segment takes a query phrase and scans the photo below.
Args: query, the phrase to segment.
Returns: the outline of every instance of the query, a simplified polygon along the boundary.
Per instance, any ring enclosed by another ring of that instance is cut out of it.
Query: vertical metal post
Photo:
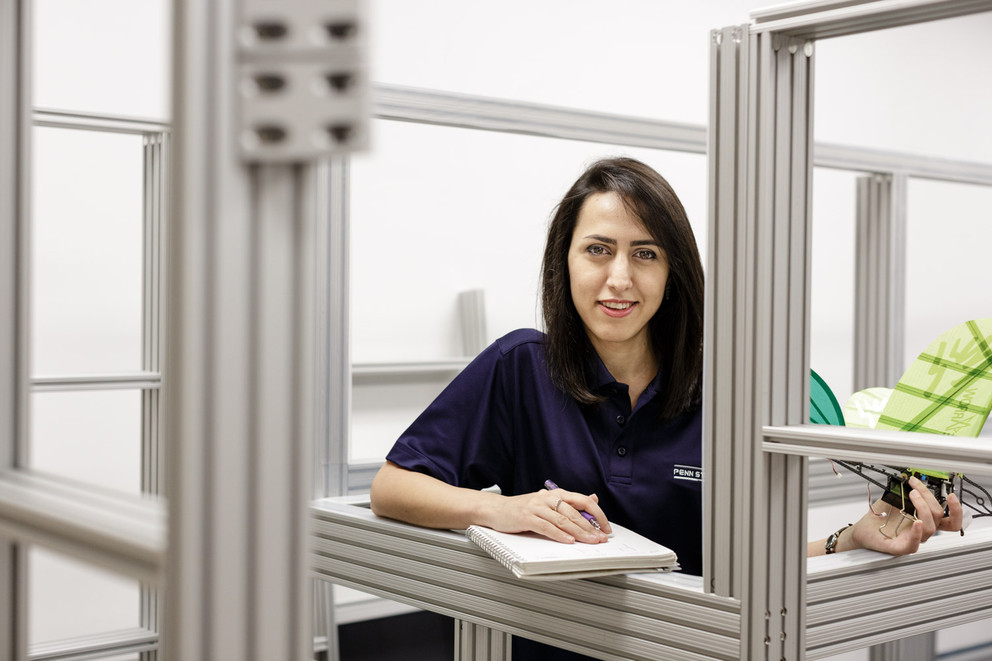
[[[746,26],[715,31],[711,35],[711,87],[708,158],[710,189],[709,205],[708,270],[704,334],[704,488],[704,585],[715,594],[727,596],[739,593],[740,587],[734,571],[732,542],[739,537],[738,522],[743,521],[744,499],[734,497],[733,488],[739,487],[751,472],[750,455],[739,450],[743,447],[736,440],[750,424],[752,411],[745,405],[717,414],[713,402],[735,403],[741,399],[737,392],[749,387],[740,376],[754,371],[753,339],[747,316],[752,307],[753,284],[745,280],[744,263],[753,249],[753,236],[747,233],[743,220],[746,202],[744,179],[746,152],[736,151],[738,136],[747,132],[747,115],[737,101],[746,100],[747,70]],[[738,308],[727,308],[736,300]],[[722,308],[720,323],[716,319]]]
[[[235,161],[229,132],[209,128],[224,121],[224,102],[214,97],[208,75],[200,79],[208,88],[183,86],[176,121],[175,211],[169,239],[170,312],[166,380],[167,493],[170,504],[170,534],[163,647],[167,658],[184,660],[306,658],[312,653],[306,544],[308,539],[306,505],[312,495],[309,467],[313,430],[313,209],[300,203],[313,189],[305,166],[243,166]],[[211,23],[182,15],[177,27],[191,31]],[[200,57],[196,65],[211,69],[211,57]],[[187,41],[190,59],[196,59],[196,49]]]
[[[197,0],[177,0],[174,5],[174,137],[173,198],[168,244],[168,328],[164,396],[169,532],[163,649],[167,658],[185,661],[295,659],[311,657],[313,648],[307,505],[314,494],[313,473],[317,368],[315,358],[318,231],[322,183],[316,161],[340,150],[362,146],[367,138],[366,83],[361,63],[366,26],[354,0],[321,5],[301,0],[202,3]]]
[[[144,160],[143,185],[143,271],[142,370],[161,373],[161,326],[162,322],[164,233],[166,206],[169,133],[145,134],[143,141]],[[143,493],[161,494],[163,482],[160,403],[161,388],[142,390],[142,470],[141,487]],[[143,628],[159,632],[161,592],[151,586],[142,584],[141,589],[140,623]],[[141,661],[155,661],[158,657],[157,651],[141,653]]]
[[[893,387],[902,375],[904,360],[905,290],[905,241],[906,177],[902,175],[872,175],[859,178],[857,182],[854,359],[854,391],[876,386]]]
[[[708,505],[705,529],[704,581],[710,590],[742,601],[741,658],[796,659],[804,657],[805,592],[806,458],[767,455],[761,451],[763,425],[804,423],[809,395],[808,349],[810,225],[812,44],[768,34],[750,34],[747,27],[732,27],[714,33],[711,51],[710,216],[705,379],[704,456]]]
[[[319,178],[323,192],[319,197],[318,212],[325,216],[326,222],[319,223],[318,248],[318,271],[317,362],[319,366],[318,389],[321,405],[318,410],[315,497],[348,495],[348,468],[352,379],[350,360],[350,240],[348,210],[349,165],[346,157],[333,157],[322,169]]]
[[[0,5],[0,146],[0,232],[0,470],[15,468],[25,463],[28,433],[29,352],[28,347],[28,243],[30,150],[30,3],[25,0],[1,0]],[[27,659],[27,555],[25,546],[0,539],[0,657],[17,661]]]
[[[320,404],[316,413],[316,435],[314,483],[316,498],[347,495],[349,482],[350,421],[352,382],[350,354],[350,310],[349,297],[350,249],[348,215],[348,187],[349,165],[347,157],[333,157],[318,168],[317,212],[323,220],[317,224],[317,312],[316,316],[317,394]],[[324,637],[327,646],[326,661],[337,661],[339,654],[333,583],[315,581],[315,599],[323,601],[316,611],[315,634]]]
[[[481,289],[471,289],[459,293],[458,298],[462,336],[462,355],[468,357],[474,357],[483,351],[487,345],[485,306],[485,291]]]
[[[933,631],[907,638],[878,645],[872,646],[869,657],[870,661],[932,661],[937,658],[936,651],[936,635]]]
[[[455,652],[454,657],[456,661],[511,661],[512,635],[481,625],[474,624],[464,620],[456,620],[454,628],[455,641],[454,648]]]

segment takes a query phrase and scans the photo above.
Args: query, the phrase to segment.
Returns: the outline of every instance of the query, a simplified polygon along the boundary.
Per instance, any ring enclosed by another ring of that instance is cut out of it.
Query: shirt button
[[[625,417],[622,415],[617,415],[616,420],[617,424],[621,426],[625,424]]]
[[[621,446],[617,448],[617,454],[622,457],[626,455],[627,451],[626,447],[622,446]]]

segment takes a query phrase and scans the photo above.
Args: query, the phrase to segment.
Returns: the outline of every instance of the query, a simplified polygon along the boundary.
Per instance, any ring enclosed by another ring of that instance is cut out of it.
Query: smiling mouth
[[[599,304],[607,315],[617,318],[625,316],[631,312],[637,304],[636,302],[628,301],[598,301]]]

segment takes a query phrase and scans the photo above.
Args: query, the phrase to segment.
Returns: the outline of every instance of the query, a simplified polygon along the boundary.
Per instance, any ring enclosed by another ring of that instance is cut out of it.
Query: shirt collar
[[[595,351],[591,351],[587,359],[587,373],[590,378],[589,382],[593,392],[602,393],[608,392],[613,384],[618,383]],[[661,364],[657,373],[642,395],[641,401],[648,401],[663,392],[663,378],[666,372],[664,364]],[[645,393],[648,397],[644,398]]]

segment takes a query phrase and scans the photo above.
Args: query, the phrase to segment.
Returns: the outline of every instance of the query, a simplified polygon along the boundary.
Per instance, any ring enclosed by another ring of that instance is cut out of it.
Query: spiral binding
[[[468,538],[479,546],[506,568],[513,571],[515,563],[521,562],[522,558],[511,549],[499,541],[486,535],[483,531],[475,527],[470,527],[467,532]]]

